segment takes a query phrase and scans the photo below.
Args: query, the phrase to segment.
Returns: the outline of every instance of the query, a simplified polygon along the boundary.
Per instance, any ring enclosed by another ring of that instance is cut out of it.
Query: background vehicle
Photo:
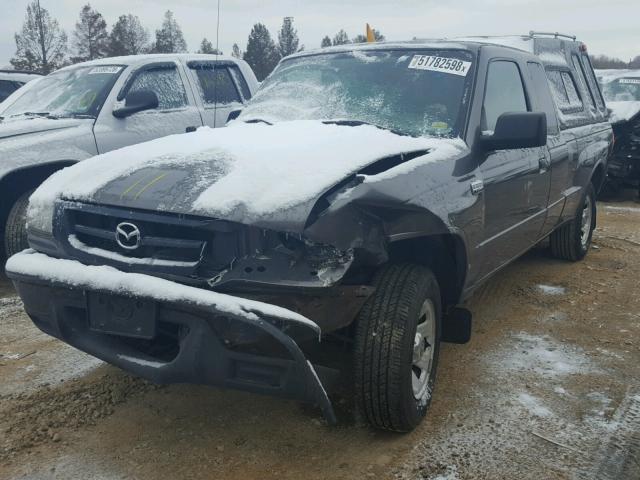
[[[596,70],[607,105],[611,112],[610,118],[616,140],[610,160],[607,174],[608,186],[614,191],[623,185],[632,186],[640,189],[640,70]]]
[[[0,70],[0,103],[25,84],[31,81],[41,77],[41,75],[35,73],[16,70]]]
[[[352,353],[354,386],[359,410],[374,427],[398,431],[412,430],[424,416],[432,398],[441,340],[465,342],[471,333],[471,314],[458,305],[485,280],[549,235],[553,255],[573,262],[584,257],[590,247],[596,212],[595,194],[603,182],[612,131],[583,43],[567,39],[535,35],[517,38],[520,48],[505,47],[490,39],[350,45],[296,54],[282,61],[234,123],[223,131],[200,131],[190,137],[170,137],[95,157],[53,176],[32,196],[29,208],[29,243],[36,251],[12,256],[6,267],[33,321],[44,331],[113,364],[159,382],[197,382],[289,397],[319,404],[329,422],[336,421],[327,391],[345,363],[330,350],[347,348]],[[110,165],[98,178],[89,178],[99,164]]]
[[[180,55],[148,55],[108,58],[82,63],[56,71],[39,81],[37,87],[18,92],[1,105],[0,115],[3,119],[0,123],[0,224],[7,256],[27,247],[24,225],[24,214],[30,193],[53,172],[100,153],[171,134],[190,132],[204,125],[215,127],[225,126],[229,113],[250,99],[257,87],[255,76],[246,62],[232,57],[184,54]]]

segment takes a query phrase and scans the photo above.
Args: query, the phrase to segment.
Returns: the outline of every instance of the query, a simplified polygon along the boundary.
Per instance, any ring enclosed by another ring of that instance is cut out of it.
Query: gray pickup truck
[[[465,342],[471,334],[471,313],[459,305],[485,280],[548,236],[552,255],[574,262],[587,255],[596,221],[596,193],[604,179],[613,132],[583,43],[567,38],[536,34],[520,37],[350,45],[299,53],[283,60],[238,117],[226,128],[164,138],[98,156],[54,175],[32,195],[28,212],[29,249],[10,258],[6,268],[35,324],[45,332],[121,368],[160,383],[193,382],[293,398],[319,405],[330,424],[337,420],[329,397],[341,373],[349,372],[359,412],[376,428],[408,432],[423,419],[432,398],[441,341]]]
[[[7,256],[27,247],[24,217],[28,197],[38,185],[55,171],[98,154],[168,135],[188,132],[204,125],[214,127],[224,126],[230,112],[243,106],[257,89],[256,77],[246,62],[232,57],[209,55],[184,54],[180,55],[145,55],[100,59],[70,66],[30,83],[14,93],[0,105],[0,229]]]

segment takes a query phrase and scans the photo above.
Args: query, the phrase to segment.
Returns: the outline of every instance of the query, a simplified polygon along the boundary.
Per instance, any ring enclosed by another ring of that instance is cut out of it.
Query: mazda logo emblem
[[[127,250],[135,250],[141,245],[141,233],[138,227],[131,223],[123,222],[118,224],[116,228],[115,239],[119,246]]]

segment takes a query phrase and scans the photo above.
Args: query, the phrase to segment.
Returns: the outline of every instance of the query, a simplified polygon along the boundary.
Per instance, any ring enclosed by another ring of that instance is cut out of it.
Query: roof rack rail
[[[529,34],[530,37],[541,36],[554,36],[552,37],[557,38],[561,37],[570,39],[574,41],[578,38],[574,35],[570,35],[564,34],[557,32],[548,32],[530,31]]]

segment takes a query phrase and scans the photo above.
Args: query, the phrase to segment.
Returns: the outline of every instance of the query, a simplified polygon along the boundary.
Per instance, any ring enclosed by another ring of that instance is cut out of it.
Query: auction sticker
[[[640,84],[640,79],[634,78],[623,78],[619,80],[620,85],[621,84]]]
[[[455,58],[451,58],[427,55],[414,55],[408,66],[409,69],[427,70],[434,71],[462,76],[466,76],[471,66],[471,62],[460,60]]]
[[[91,74],[115,74],[119,72],[122,68],[121,66],[99,66],[91,69],[88,73]]]

